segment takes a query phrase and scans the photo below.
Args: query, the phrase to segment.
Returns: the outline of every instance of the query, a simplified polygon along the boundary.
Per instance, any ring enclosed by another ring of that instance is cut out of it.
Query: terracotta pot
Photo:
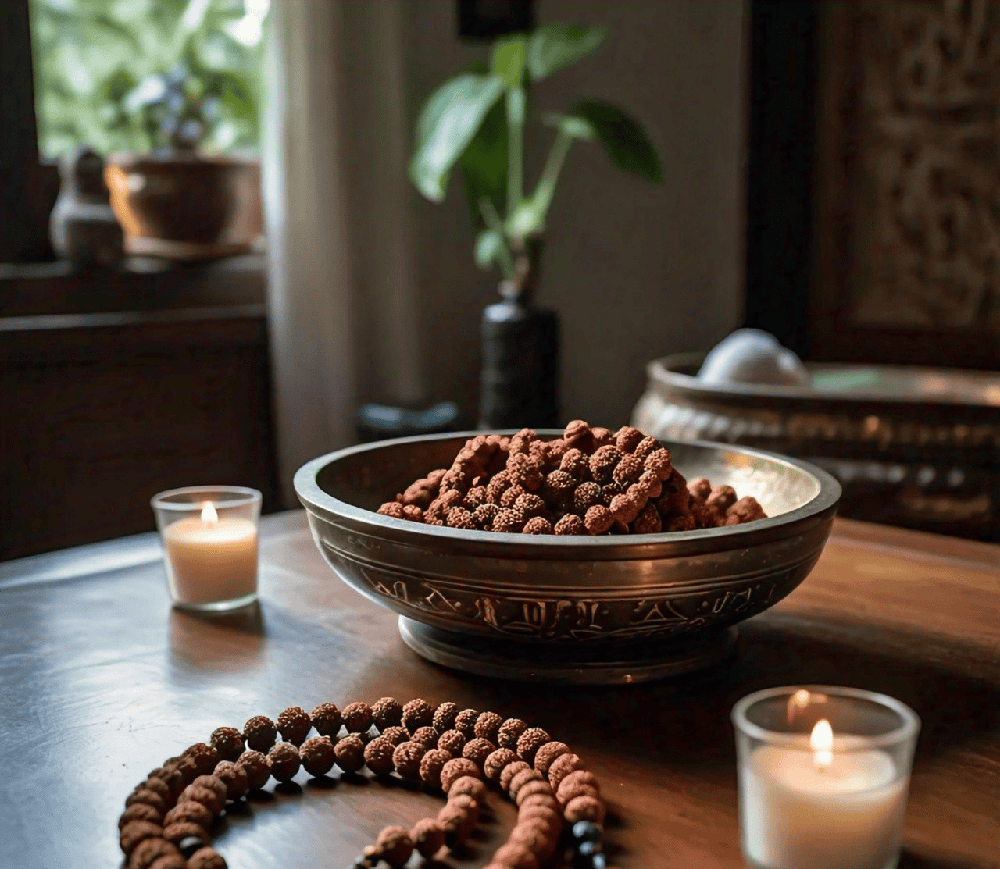
[[[260,168],[255,161],[228,156],[208,156],[180,154],[165,156],[114,154],[108,160],[105,176],[111,196],[111,205],[125,232],[126,248],[130,254],[159,256],[182,260],[200,259],[238,254],[249,249],[261,231]]]

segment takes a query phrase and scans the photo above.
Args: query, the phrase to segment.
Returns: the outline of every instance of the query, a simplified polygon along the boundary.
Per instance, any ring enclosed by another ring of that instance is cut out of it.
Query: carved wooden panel
[[[1000,3],[986,0],[893,1],[825,4],[818,108],[817,195],[817,268],[813,336],[818,358],[932,363],[976,367],[996,367],[1000,342]]]

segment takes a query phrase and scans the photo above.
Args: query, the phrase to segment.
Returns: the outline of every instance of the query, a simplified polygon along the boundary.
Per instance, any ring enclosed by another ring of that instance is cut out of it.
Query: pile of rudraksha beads
[[[345,774],[360,774],[365,768],[375,776],[396,776],[446,794],[447,802],[435,818],[422,819],[409,830],[389,825],[353,864],[354,869],[404,866],[414,852],[429,860],[445,848],[458,848],[474,831],[490,783],[502,790],[518,805],[518,819],[506,843],[495,853],[486,869],[540,869],[571,844],[575,869],[606,869],[601,837],[605,810],[596,779],[566,745],[517,719],[442,703],[435,707],[418,698],[403,705],[388,696],[371,705],[357,701],[342,708],[324,702],[309,714],[297,706],[284,710],[274,722],[264,716],[252,716],[241,731],[231,727],[216,728],[208,743],[197,743],[155,769],[133,790],[119,819],[120,841],[127,869],[225,869],[226,861],[211,845],[210,827],[229,801],[237,801],[270,781],[289,782],[302,768],[312,776],[324,776],[336,766]],[[564,835],[567,822],[570,826],[569,843]]]

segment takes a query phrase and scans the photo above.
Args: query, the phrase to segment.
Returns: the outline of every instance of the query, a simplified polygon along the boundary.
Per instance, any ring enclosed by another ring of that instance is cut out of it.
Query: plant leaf
[[[488,269],[495,261],[501,247],[504,243],[501,233],[494,229],[485,229],[478,236],[475,244],[474,255],[476,265],[481,269]]]
[[[508,88],[516,88],[522,84],[525,63],[526,49],[526,44],[524,36],[513,36],[497,40],[494,44],[491,57],[491,71],[493,75],[501,79]]]
[[[595,138],[604,148],[611,161],[622,170],[638,176],[652,183],[661,183],[663,179],[662,168],[658,154],[641,124],[616,106],[596,100],[583,100],[574,106],[570,113],[560,120],[560,127],[578,138]],[[585,130],[583,125],[590,128],[590,135],[577,135]]]
[[[461,171],[473,226],[481,229],[484,225],[480,205],[481,200],[485,198],[491,202],[497,212],[502,213],[505,206],[508,148],[508,142],[505,107],[502,101],[498,100],[485,116],[478,130],[459,159],[459,166]]]
[[[417,147],[409,167],[410,178],[421,193],[433,201],[443,201],[449,172],[480,128],[486,115],[503,93],[503,83],[496,77],[466,73],[448,81],[434,92],[423,107],[417,126]]]
[[[530,76],[535,80],[542,80],[557,71],[582,59],[595,50],[604,39],[606,27],[587,27],[554,23],[537,28],[529,38],[527,45],[527,64]]]

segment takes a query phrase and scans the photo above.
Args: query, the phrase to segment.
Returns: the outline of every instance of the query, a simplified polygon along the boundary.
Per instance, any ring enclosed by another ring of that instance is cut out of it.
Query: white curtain
[[[423,398],[412,260],[410,196],[404,167],[411,138],[404,103],[404,44],[401,21],[401,0],[276,0],[271,7],[268,38],[268,67],[264,128],[263,178],[268,244],[269,307],[279,464],[285,506],[295,506],[292,476],[304,461],[354,442],[354,412],[364,400],[413,403]]]

